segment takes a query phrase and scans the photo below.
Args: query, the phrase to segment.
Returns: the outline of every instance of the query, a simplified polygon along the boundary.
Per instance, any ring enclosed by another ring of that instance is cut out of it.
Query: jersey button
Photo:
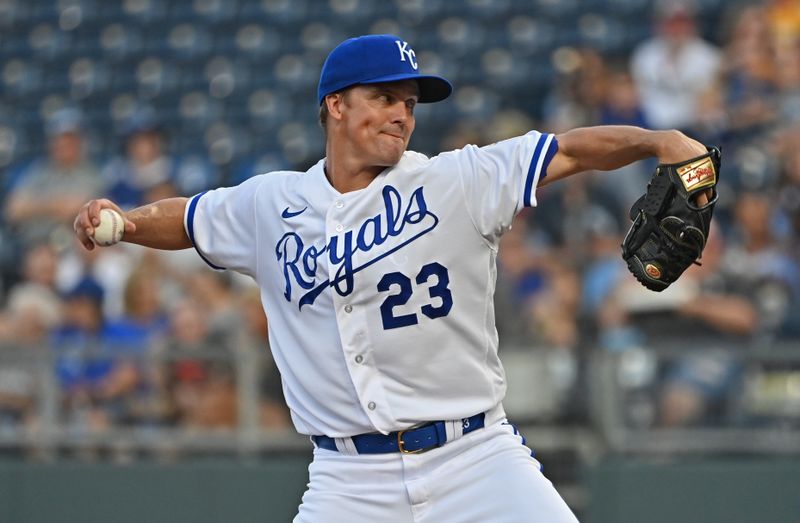
[[[351,313],[353,309],[352,305],[348,304],[344,307],[345,312],[347,313]]]
[[[361,364],[362,363],[364,358],[363,357],[362,355],[358,355],[356,356],[355,357],[355,362],[359,364]]]
[[[335,202],[335,204],[336,208],[340,209],[344,207],[344,202],[340,200],[339,200]]]
[[[376,406],[375,402],[371,401],[370,401],[367,406],[369,410],[375,410]]]
[[[342,232],[344,228],[345,227],[341,224],[340,224],[335,227],[335,228],[337,232]]]

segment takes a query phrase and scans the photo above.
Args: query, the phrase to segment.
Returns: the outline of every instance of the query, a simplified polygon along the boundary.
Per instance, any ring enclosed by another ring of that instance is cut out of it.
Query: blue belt
[[[447,441],[445,421],[435,421],[422,426],[385,435],[372,433],[357,435],[350,438],[353,442],[358,454],[399,453],[421,453],[444,445]],[[473,431],[484,427],[485,414],[481,413],[461,420],[464,435]],[[312,436],[312,440],[318,447],[329,450],[338,451],[335,439],[327,436]]]

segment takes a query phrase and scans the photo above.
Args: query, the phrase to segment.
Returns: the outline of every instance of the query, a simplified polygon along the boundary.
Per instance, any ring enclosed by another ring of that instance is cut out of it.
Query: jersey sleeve
[[[188,236],[199,255],[208,265],[217,270],[234,270],[251,276],[255,274],[257,251],[257,232],[256,205],[258,177],[250,179],[235,187],[221,188],[200,193],[191,198],[187,204],[184,216],[184,225]]]
[[[548,165],[558,150],[557,140],[554,135],[532,131],[525,135],[506,140],[484,147],[468,146],[457,152],[460,177],[468,210],[479,232],[488,239],[495,240],[509,228],[514,216],[524,207],[536,206],[535,190],[538,183],[546,174]]]

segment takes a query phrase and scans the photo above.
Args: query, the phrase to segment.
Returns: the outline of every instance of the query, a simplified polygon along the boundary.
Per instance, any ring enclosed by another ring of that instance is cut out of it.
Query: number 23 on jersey
[[[397,314],[394,309],[405,305],[415,292],[421,292],[425,283],[430,284],[427,288],[431,302],[422,306],[419,311],[425,316],[432,319],[448,316],[453,304],[452,293],[448,287],[450,280],[447,268],[437,262],[432,262],[423,266],[415,277],[416,288],[409,277],[400,272],[385,273],[377,285],[378,292],[390,292],[398,288],[399,292],[389,294],[380,306],[381,315],[384,329],[386,330],[414,325],[420,323],[417,313]]]

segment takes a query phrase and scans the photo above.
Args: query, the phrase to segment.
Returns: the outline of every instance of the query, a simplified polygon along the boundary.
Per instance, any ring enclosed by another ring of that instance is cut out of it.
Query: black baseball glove
[[[706,154],[677,164],[660,164],[648,184],[646,194],[639,198],[630,209],[630,217],[633,223],[622,244],[622,256],[636,279],[650,290],[660,291],[666,288],[673,282],[693,263],[697,263],[705,246],[709,231],[713,210],[718,198],[716,187],[720,170],[721,154],[718,148],[711,146]],[[708,203],[698,207],[694,202],[696,195],[709,188],[713,191]]]

